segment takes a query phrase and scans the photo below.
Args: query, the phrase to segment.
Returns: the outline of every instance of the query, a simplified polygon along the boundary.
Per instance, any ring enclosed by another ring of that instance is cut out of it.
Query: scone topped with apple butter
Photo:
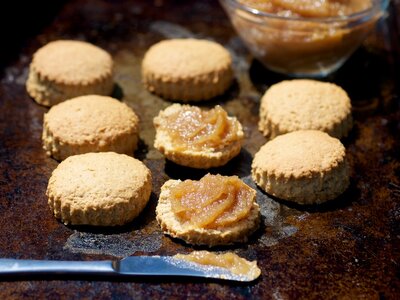
[[[210,110],[203,110],[195,106],[175,104],[162,111],[154,119],[154,123],[156,130],[156,136],[154,146],[170,160],[177,164],[189,167],[196,168],[205,169],[224,165],[231,159],[239,154],[244,136],[241,124],[236,118],[228,116],[226,112],[222,107],[218,106]]]
[[[173,237],[179,238],[190,244],[206,245],[210,246],[231,244],[237,242],[245,242],[252,233],[258,228],[260,220],[259,207],[255,200],[256,191],[245,184],[236,176],[207,175],[198,181],[188,180],[183,181],[177,180],[169,180],[162,186],[160,196],[156,210],[157,214],[157,219],[163,231]]]

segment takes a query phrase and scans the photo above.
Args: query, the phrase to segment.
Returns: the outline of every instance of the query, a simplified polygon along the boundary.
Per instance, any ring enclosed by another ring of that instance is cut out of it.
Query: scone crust
[[[127,155],[108,152],[106,153],[89,153],[81,155],[71,156],[61,163],[53,172],[49,181],[46,193],[48,199],[48,203],[56,218],[60,219],[64,224],[79,225],[114,226],[126,224],[139,215],[148,202],[151,193],[152,183],[150,170],[141,162]]]
[[[279,198],[303,204],[310,204],[321,203],[336,198],[348,188],[350,182],[349,175],[349,167],[346,157],[345,148],[338,139],[334,138],[323,132],[311,130],[305,130],[288,133],[277,137],[271,141],[266,143],[255,155],[252,165],[252,178],[264,191]]]
[[[332,136],[340,139],[347,136],[352,127],[351,104],[350,100],[346,92],[340,87],[331,83],[302,79],[296,79],[283,81],[272,86],[267,90],[261,100],[260,113],[259,130],[266,136],[273,138],[279,135],[290,132],[300,130],[318,130],[326,132]]]
[[[220,229],[204,229],[192,227],[194,226],[182,224],[176,217],[171,208],[170,193],[170,188],[177,185],[181,180],[168,180],[162,187],[156,210],[157,220],[164,232],[172,237],[182,239],[188,244],[213,246],[234,244],[232,243],[246,242],[251,234],[255,232],[258,228],[260,223],[260,212],[258,204],[255,201],[251,209],[248,217],[239,221],[231,226]]]
[[[207,100],[224,93],[231,84],[233,77],[232,64],[232,60],[229,52],[220,45],[214,42],[206,40],[190,39],[172,39],[159,42],[151,47],[145,54],[142,64],[142,81],[147,90],[162,97],[174,100],[187,101],[196,101]]]
[[[128,154],[132,155],[137,146],[139,130],[139,120],[134,111],[125,104],[111,97],[95,95],[89,95],[71,99],[54,106],[44,116],[44,121],[42,138],[43,142],[43,147],[47,155],[51,156],[58,160],[62,160],[72,155],[81,154],[91,152],[114,152]]]
[[[113,61],[110,55],[105,51],[100,48],[86,42],[67,40],[60,40],[51,42],[39,49],[34,55],[30,67],[29,77],[26,85],[28,93],[37,102],[42,105],[51,106],[70,98],[89,94],[110,95],[114,87],[113,74]]]
[[[234,117],[228,117],[230,120],[235,119],[238,125],[237,136],[238,136],[238,140],[220,149],[216,149],[210,148],[199,151],[196,151],[191,149],[181,150],[176,148],[171,140],[170,136],[163,126],[166,117],[173,114],[180,110],[185,105],[178,104],[174,104],[159,112],[158,116],[154,118],[154,125],[156,129],[156,135],[154,145],[154,147],[162,153],[166,158],[175,163],[184,166],[201,169],[207,169],[213,167],[217,167],[225,165],[230,160],[239,154],[240,152],[244,136],[243,130],[241,125]]]

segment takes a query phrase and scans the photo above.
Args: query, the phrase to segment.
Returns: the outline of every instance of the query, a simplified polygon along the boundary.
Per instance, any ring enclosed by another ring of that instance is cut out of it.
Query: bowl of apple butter
[[[220,0],[234,27],[252,54],[268,68],[273,71],[297,77],[323,77],[338,69],[362,43],[366,37],[375,26],[376,22],[383,16],[390,0]]]

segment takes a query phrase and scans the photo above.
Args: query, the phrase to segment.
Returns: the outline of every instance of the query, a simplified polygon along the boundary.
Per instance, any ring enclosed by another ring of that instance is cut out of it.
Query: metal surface
[[[202,265],[168,256],[136,256],[114,261],[66,261],[44,260],[28,260],[6,259],[0,259],[0,276],[14,275],[23,276],[26,278],[32,278],[36,275],[73,275],[80,276],[84,275],[105,276],[113,277],[118,276],[138,276],[139,278],[151,276],[162,277],[191,277],[208,278],[244,282],[252,281],[253,279],[245,275],[237,275],[224,268]]]
[[[107,275],[112,276],[117,273],[113,266],[113,261],[69,261],[35,260],[0,259],[0,276],[12,275],[10,276],[16,275],[25,276],[31,278],[35,275],[52,275],[56,274],[63,275]]]
[[[221,104],[229,113],[238,117],[245,129],[246,140],[241,154],[225,167],[209,171],[213,173],[235,174],[254,186],[249,176],[252,156],[266,140],[257,129],[260,96],[269,86],[285,77],[269,72],[252,59],[235,33],[217,1],[127,1],[76,0],[68,2],[55,13],[53,21],[22,42],[22,47],[9,56],[0,77],[0,257],[24,259],[71,260],[110,260],[131,255],[172,255],[191,251],[195,248],[163,235],[155,219],[155,206],[161,185],[169,178],[199,178],[205,173],[178,166],[166,161],[153,147],[154,131],[151,118],[171,103],[147,92],[140,83],[140,62],[147,48],[159,40],[174,37],[194,37],[215,39],[229,49],[234,57],[236,82],[226,94],[205,105]],[[149,298],[252,299],[335,299],[340,298],[397,299],[400,291],[399,267],[400,255],[400,159],[399,55],[400,1],[391,1],[390,14],[377,30],[339,71],[327,79],[340,85],[348,92],[352,100],[355,125],[350,137],[344,141],[352,169],[351,186],[347,192],[336,200],[321,206],[299,207],[270,197],[259,191],[257,198],[263,213],[263,225],[248,243],[213,250],[231,250],[250,260],[257,260],[263,275],[252,284],[226,284],[196,280],[103,279],[99,281],[83,280],[24,280],[12,278],[0,283],[0,298],[7,299],[31,297],[53,299],[84,298],[109,299]],[[45,192],[48,179],[57,162],[47,157],[41,147],[42,116],[47,109],[38,105],[27,96],[24,86],[31,57],[35,50],[49,41],[60,38],[83,39],[102,47],[112,54],[116,63],[116,95],[138,112],[141,120],[141,144],[135,155],[152,170],[154,187],[149,205],[136,221],[123,227],[109,229],[65,226],[53,217],[48,207]]]

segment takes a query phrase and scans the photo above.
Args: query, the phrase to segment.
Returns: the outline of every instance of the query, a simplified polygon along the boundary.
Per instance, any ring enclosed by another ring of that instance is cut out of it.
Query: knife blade
[[[95,275],[118,276],[167,276],[190,277],[199,277],[235,281],[248,282],[255,279],[244,275],[235,274],[224,268],[207,265],[203,265],[169,256],[131,256],[121,260],[111,261],[66,261],[44,260],[29,260],[7,259],[0,259],[0,276],[15,275],[27,276],[40,275]]]

